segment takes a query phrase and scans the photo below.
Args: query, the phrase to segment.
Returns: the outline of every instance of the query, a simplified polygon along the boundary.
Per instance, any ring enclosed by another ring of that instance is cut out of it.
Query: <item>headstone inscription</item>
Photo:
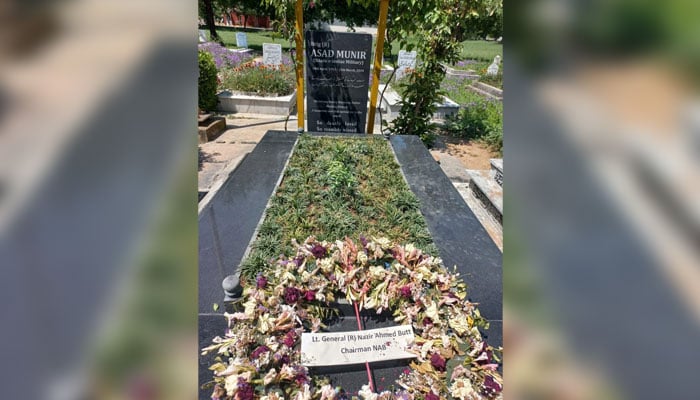
[[[280,44],[263,43],[263,61],[264,65],[271,66],[280,66],[281,64],[282,52]]]
[[[368,34],[352,33],[343,33],[327,31],[307,31],[305,35],[306,47],[307,101],[308,128],[310,131],[325,132],[360,133],[365,132],[371,53],[372,36]]]
[[[248,47],[247,40],[247,36],[245,32],[237,32],[236,35],[236,39],[237,47],[242,48],[246,48]]]
[[[400,50],[398,54],[397,69],[395,74],[397,80],[402,78],[406,74],[408,69],[415,69],[416,65],[416,60],[417,54],[415,50],[409,52],[404,50]]]

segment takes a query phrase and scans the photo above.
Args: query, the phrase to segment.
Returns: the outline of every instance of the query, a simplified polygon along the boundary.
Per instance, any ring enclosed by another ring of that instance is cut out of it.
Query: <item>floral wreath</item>
[[[212,345],[203,349],[202,356],[215,351],[218,355],[210,369],[214,371],[213,400],[341,399],[346,398],[341,388],[332,388],[327,379],[310,375],[307,367],[301,365],[300,344],[301,333],[305,331],[317,332],[324,327],[323,321],[332,314],[331,304],[340,295],[366,309],[376,310],[378,314],[385,310],[392,310],[395,322],[412,326],[416,340],[406,350],[417,355],[396,381],[396,390],[373,393],[367,384],[358,393],[360,398],[373,400],[392,399],[438,400],[450,397],[458,399],[502,399],[502,378],[497,370],[499,360],[494,349],[483,340],[477,328],[488,326],[474,305],[466,299],[466,286],[457,276],[443,268],[441,259],[424,254],[412,245],[396,245],[383,238],[369,241],[361,237],[358,245],[349,239],[330,243],[310,237],[302,244],[294,243],[298,249],[295,257],[279,259],[266,275],[259,274],[253,283],[246,285],[241,300],[234,304],[237,313],[225,313],[229,325],[223,337],[214,337]]]

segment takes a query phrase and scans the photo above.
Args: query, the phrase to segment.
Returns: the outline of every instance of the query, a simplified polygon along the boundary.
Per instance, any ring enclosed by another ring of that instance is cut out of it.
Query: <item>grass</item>
[[[217,26],[217,32],[223,40],[225,47],[236,48],[236,40],[235,36],[236,32],[247,32],[248,47],[262,53],[262,43],[275,43],[280,44],[285,51],[295,47],[287,41],[281,38],[272,31],[247,28],[248,29]],[[467,40],[462,42],[462,50],[460,56],[463,59],[469,59],[487,62],[486,65],[492,61],[497,54],[503,56],[503,46],[495,41],[473,40]],[[393,43],[391,52],[392,56],[397,57],[400,49],[398,43]],[[408,41],[415,44],[418,40],[415,36]],[[374,52],[377,40],[373,40],[372,48],[372,52]],[[208,30],[206,34],[209,38]]]
[[[261,52],[262,52],[262,43],[271,43],[280,44],[283,50],[288,50],[295,47],[290,46],[290,42],[282,38],[273,31],[247,28],[248,29],[229,27],[223,27],[217,26],[216,30],[223,41],[225,47],[232,48],[237,48],[236,35],[237,32],[246,32],[247,36],[248,48]],[[207,29],[206,37],[209,38],[209,33]]]
[[[487,62],[486,66],[493,60],[496,55],[503,57],[503,45],[493,41],[475,40],[467,40],[462,42],[462,49],[460,54],[460,58]],[[392,45],[392,56],[397,57],[400,48],[397,42]],[[417,43],[416,37],[409,39],[409,43]]]
[[[289,256],[295,253],[292,238],[301,243],[309,236],[315,235],[318,240],[340,241],[346,236],[357,241],[362,234],[366,237],[384,237],[400,243],[411,243],[431,254],[438,254],[423,217],[419,210],[419,203],[402,178],[399,167],[387,142],[382,138],[322,138],[303,135],[299,140],[280,185],[272,200],[249,256],[242,264],[242,280],[250,279],[268,267],[268,262],[282,255]]]

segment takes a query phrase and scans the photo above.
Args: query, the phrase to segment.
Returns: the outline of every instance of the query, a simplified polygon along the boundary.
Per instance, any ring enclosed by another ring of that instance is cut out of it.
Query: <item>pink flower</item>
[[[435,353],[431,356],[431,364],[436,370],[441,371],[445,371],[446,367],[446,362],[444,358],[439,355],[441,354]]]
[[[425,400],[440,400],[439,396],[435,394],[432,391],[425,396]]]
[[[494,395],[499,393],[502,391],[502,387],[499,383],[494,380],[492,376],[488,375],[485,377],[484,384],[484,392],[488,395]]]
[[[286,303],[288,304],[292,304],[297,303],[301,296],[301,292],[299,289],[292,287],[287,287],[284,291],[284,298]]]
[[[235,395],[234,400],[253,400],[254,396],[254,391],[253,386],[249,383],[243,378],[238,378],[238,389]]]
[[[268,281],[266,277],[261,274],[263,273],[258,273],[256,280],[256,287],[259,289],[264,289],[267,285]]]
[[[315,295],[316,295],[315,291],[312,291],[310,290],[305,292],[304,297],[306,301],[311,301],[315,299]]]
[[[406,285],[399,289],[399,292],[402,297],[409,298],[411,297],[411,290],[410,286]]]
[[[260,357],[263,354],[269,351],[270,350],[267,346],[263,345],[262,345],[258,347],[251,353],[251,359],[256,359]]]
[[[282,343],[288,347],[293,347],[296,340],[296,334],[294,331],[291,331],[287,332],[282,340]]]
[[[311,251],[315,258],[322,258],[326,255],[327,251],[324,247],[318,244],[317,244],[312,247]]]

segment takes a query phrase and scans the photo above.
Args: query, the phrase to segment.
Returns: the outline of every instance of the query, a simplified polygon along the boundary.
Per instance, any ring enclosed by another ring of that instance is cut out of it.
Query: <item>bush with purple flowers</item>
[[[229,49],[215,42],[208,42],[197,45],[199,50],[211,54],[217,69],[220,71],[224,68],[233,68],[238,66],[241,64],[250,60],[251,56],[244,54],[230,51]]]

